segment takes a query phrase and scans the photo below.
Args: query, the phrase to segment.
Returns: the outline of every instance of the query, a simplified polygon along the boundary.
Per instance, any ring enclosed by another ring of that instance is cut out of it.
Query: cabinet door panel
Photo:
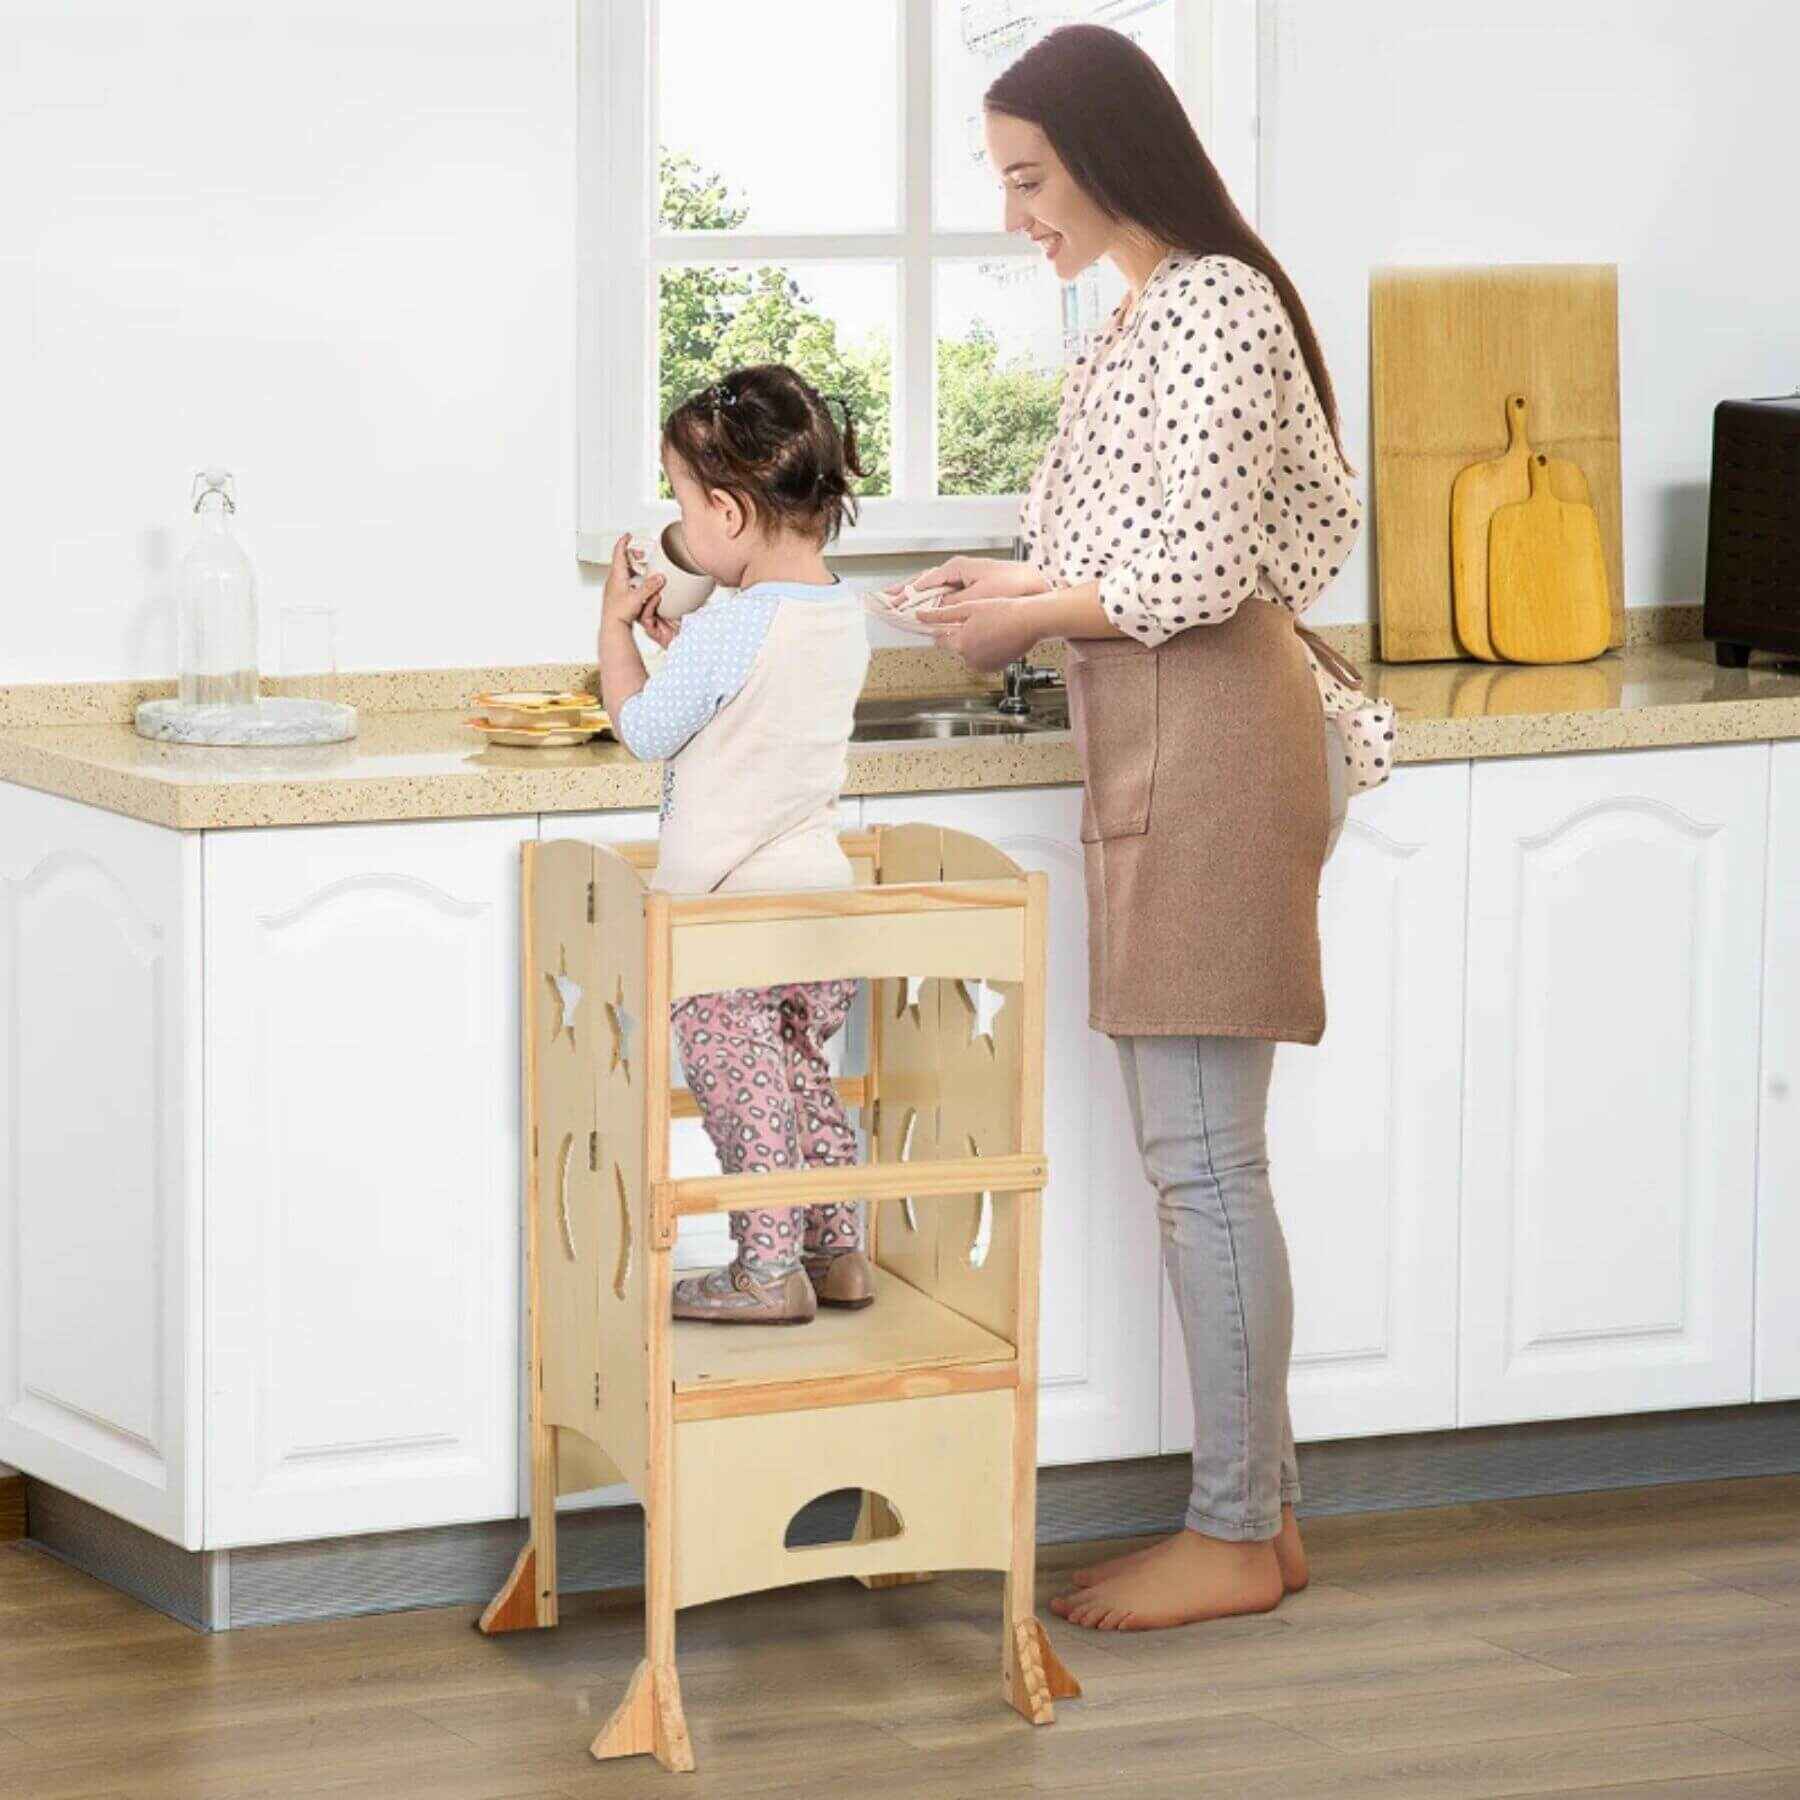
[[[516,1509],[519,1203],[518,896],[521,845],[535,834],[535,819],[296,829],[210,836],[207,843],[208,1251],[211,1335],[209,1545],[257,1543],[511,1515]]]
[[[1046,1464],[1150,1454],[1158,1448],[1158,1309],[1161,1291],[1154,1201],[1137,1156],[1116,1056],[1110,1041],[1087,1026],[1086,911],[1079,832],[1081,789],[1057,788],[867,798],[862,809],[866,826],[921,820],[983,837],[1021,865],[1049,876],[1046,1114],[1046,1145],[1051,1175],[1044,1202],[1040,1361],[1040,1457]]]
[[[199,1394],[200,840],[55,797],[0,784],[0,1146],[0,1458],[190,1549],[201,1543]]]
[[[1462,1424],[1651,1410],[1749,1399],[1758,1019],[1769,749],[1752,745],[1479,764],[1474,772],[1463,1201]]]
[[[1773,746],[1769,877],[1766,892],[1761,1128],[1759,1136],[1755,1399],[1800,1399],[1800,742]]]
[[[1272,1182],[1288,1248],[1295,1295],[1295,1328],[1289,1388],[1296,1437],[1303,1440],[1449,1427],[1455,1419],[1456,1207],[1468,792],[1467,764],[1402,769],[1385,788],[1355,800],[1322,884],[1320,923],[1327,993],[1327,1029],[1319,1046],[1282,1045],[1277,1053],[1268,1124]],[[1185,1449],[1192,1443],[1193,1411],[1185,1355],[1171,1301],[1164,1308],[1164,1448]]]

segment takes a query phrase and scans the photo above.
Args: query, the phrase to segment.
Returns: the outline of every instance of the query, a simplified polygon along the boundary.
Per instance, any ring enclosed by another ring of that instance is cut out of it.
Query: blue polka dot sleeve
[[[663,662],[640,691],[623,703],[613,724],[621,741],[640,760],[661,760],[673,756],[742,688],[758,656],[780,603],[778,598],[743,594],[717,599],[685,619]]]

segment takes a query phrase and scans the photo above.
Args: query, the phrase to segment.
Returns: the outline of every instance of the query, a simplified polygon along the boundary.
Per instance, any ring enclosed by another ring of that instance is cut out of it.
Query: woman
[[[1308,1578],[1294,1507],[1300,1493],[1286,1394],[1293,1308],[1286,1249],[1270,1191],[1264,1124],[1275,1042],[1317,1043],[1325,1026],[1316,913],[1320,871],[1348,790],[1376,785],[1391,764],[1393,710],[1363,701],[1355,673],[1295,624],[1348,558],[1363,511],[1340,444],[1333,390],[1305,310],[1286,275],[1234,206],[1165,78],[1128,38],[1100,26],[1055,30],[1001,75],[985,94],[987,152],[1005,187],[1005,227],[1027,232],[1063,282],[1107,255],[1131,291],[1067,376],[1056,438],[1037,468],[1024,506],[1025,562],[957,557],[915,579],[960,590],[933,615],[939,633],[974,669],[997,670],[1048,636],[1069,639],[1069,697],[1086,783],[1083,823],[1090,919],[1090,1023],[1115,1038],[1145,1173],[1157,1191],[1165,1260],[1185,1339],[1196,1418],[1193,1487],[1183,1531],[1146,1549],[1081,1572],[1053,1608],[1074,1623],[1105,1629],[1146,1629],[1271,1608]]]

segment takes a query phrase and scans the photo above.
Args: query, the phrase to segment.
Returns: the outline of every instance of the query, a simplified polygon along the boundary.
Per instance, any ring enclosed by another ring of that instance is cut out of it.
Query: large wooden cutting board
[[[1392,663],[1464,658],[1454,627],[1450,523],[1452,486],[1463,468],[1502,455],[1508,446],[1502,398],[1515,393],[1529,396],[1532,449],[1576,464],[1591,496],[1606,557],[1613,647],[1624,643],[1619,413],[1617,272],[1611,265],[1520,265],[1479,268],[1399,268],[1376,271],[1371,286],[1372,427],[1381,657]]]

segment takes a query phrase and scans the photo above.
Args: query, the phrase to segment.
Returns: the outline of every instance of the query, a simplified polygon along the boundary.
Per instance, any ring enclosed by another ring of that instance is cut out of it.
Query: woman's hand
[[[603,593],[602,623],[630,624],[655,602],[664,585],[664,577],[657,573],[640,583],[635,578],[628,559],[629,534],[623,534],[616,540]]]
[[[946,585],[957,589],[957,600],[980,600],[1000,598],[1022,598],[1050,591],[1051,583],[1039,570],[1027,563],[1003,559],[956,556],[913,577],[910,584],[917,591]]]
[[[915,615],[916,621],[930,627],[935,638],[956,653],[976,672],[994,672],[1025,656],[1042,635],[1036,602],[1030,597],[969,598],[962,594]]]

